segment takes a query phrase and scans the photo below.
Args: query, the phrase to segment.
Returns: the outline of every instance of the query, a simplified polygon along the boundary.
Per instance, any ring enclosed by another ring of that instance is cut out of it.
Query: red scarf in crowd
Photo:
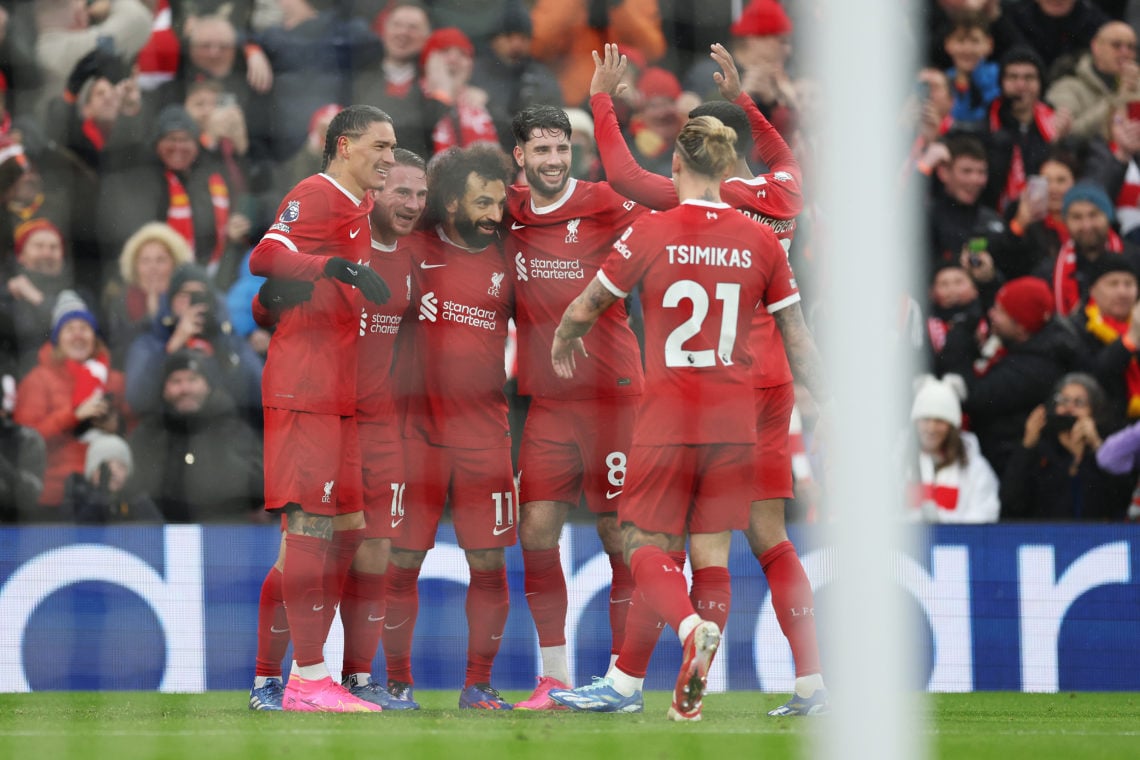
[[[959,495],[962,470],[961,465],[955,462],[936,469],[932,457],[924,453],[919,453],[919,482],[910,484],[909,493],[909,506],[913,509],[920,509],[924,503],[933,503],[939,510],[952,511],[956,510]]]
[[[1059,251],[1054,268],[1053,285],[1056,314],[1069,316],[1079,305],[1080,299],[1079,287],[1076,279],[1077,257],[1073,240],[1067,240]],[[1123,250],[1123,241],[1116,232],[1110,229],[1105,247],[1105,253],[1120,254]]]
[[[1086,330],[1107,346],[1129,331],[1129,319],[1119,320],[1101,312],[1096,304],[1090,301],[1084,310],[1087,318]],[[1127,410],[1127,414],[1130,419],[1140,418],[1140,365],[1133,355],[1125,371],[1125,377],[1129,398]]]
[[[175,172],[167,170],[165,174],[168,185],[169,204],[165,222],[184,238],[193,250],[195,241],[192,209],[189,196],[183,184]],[[208,177],[208,188],[213,208],[215,227],[215,244],[208,261],[211,264],[216,264],[220,259],[225,248],[226,236],[230,205],[228,188],[222,176],[215,171]],[[196,258],[200,255],[195,251]]]
[[[1014,143],[1009,168],[1006,178],[1006,182],[999,200],[999,209],[1003,209],[1010,203],[1019,198],[1026,184],[1027,177],[1023,155],[1019,145]],[[1053,109],[1039,101],[1033,107],[1033,119],[1037,130],[1048,144],[1052,142],[1055,136],[1053,125]],[[990,132],[995,134],[1001,127],[999,112],[1004,99],[998,97],[991,105],[989,115]]]
[[[98,391],[105,390],[109,375],[109,356],[104,352],[84,362],[80,362],[70,359],[64,359],[64,365],[67,371],[74,381],[72,393],[72,409],[76,408]]]

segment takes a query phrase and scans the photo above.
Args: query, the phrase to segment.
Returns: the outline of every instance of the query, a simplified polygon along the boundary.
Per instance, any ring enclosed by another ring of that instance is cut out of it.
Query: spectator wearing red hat
[[[423,157],[430,157],[431,131],[440,114],[441,105],[427,98],[420,84],[421,76],[420,55],[432,31],[427,9],[415,0],[396,0],[393,7],[377,17],[374,27],[383,42],[384,56],[379,65],[362,70],[353,81],[352,103],[374,105],[390,115],[401,146]]]
[[[534,28],[532,51],[536,58],[546,63],[555,73],[562,88],[564,103],[570,106],[584,105],[589,95],[589,84],[593,74],[592,51],[600,51],[607,42],[618,43],[628,55],[627,46],[638,49],[647,63],[654,63],[664,56],[667,46],[662,27],[658,0],[612,0],[606,4],[586,0],[536,0],[531,11]]]
[[[682,92],[680,83],[672,73],[660,67],[649,67],[643,71],[637,81],[638,104],[630,120],[626,135],[631,153],[640,166],[659,175],[671,177],[671,166],[674,143],[687,116],[677,104]]]
[[[429,98],[443,105],[447,109],[432,127],[430,146],[434,154],[452,147],[463,147],[480,142],[499,143],[498,134],[486,105],[487,92],[469,85],[474,68],[474,47],[465,34],[457,28],[450,27],[437,30],[429,37],[420,55],[420,62],[423,73],[422,87]]]
[[[18,368],[20,377],[35,364],[37,353],[51,332],[52,312],[61,293],[72,287],[73,279],[65,258],[65,239],[62,232],[47,219],[37,218],[19,225],[15,231],[15,268],[0,302],[12,316],[17,338]],[[93,302],[86,292],[80,294],[88,302]]]
[[[34,428],[43,438],[47,446],[47,468],[39,504],[50,509],[42,513],[48,520],[62,501],[64,481],[69,474],[83,472],[87,444],[83,436],[92,429],[113,433],[118,432],[124,385],[123,376],[110,368],[110,361],[106,347],[97,335],[95,316],[74,291],[64,291],[59,298],[51,317],[50,340],[40,348],[38,364],[19,383],[13,419],[19,424]]]
[[[776,0],[752,0],[729,29],[732,39],[728,47],[741,70],[743,90],[750,94],[761,111],[786,140],[791,141],[796,126],[798,105],[793,83],[786,69],[786,64],[791,54],[793,25],[783,6]],[[716,68],[712,62],[703,60],[690,69],[685,78],[686,83],[693,83],[694,91],[703,95],[709,90],[708,85]]]
[[[1044,281],[1034,277],[1020,277],[1008,282],[999,289],[989,315],[990,333],[981,344],[963,332],[950,333],[943,351],[943,360],[948,372],[959,375],[965,383],[968,392],[962,406],[980,441],[984,455],[998,473],[1004,472],[1011,453],[1022,436],[1026,418],[1033,409],[1047,399],[1055,382],[1077,363],[1077,340],[1072,331],[1054,320],[1053,293]]]

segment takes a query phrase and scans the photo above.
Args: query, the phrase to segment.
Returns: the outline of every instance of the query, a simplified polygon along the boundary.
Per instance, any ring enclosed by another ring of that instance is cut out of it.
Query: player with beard
[[[623,490],[633,424],[643,385],[639,348],[622,303],[602,316],[590,341],[590,352],[573,378],[557,378],[549,362],[549,348],[563,311],[605,259],[616,235],[646,210],[603,184],[571,179],[571,125],[564,111],[554,106],[535,105],[516,113],[512,126],[516,143],[513,156],[526,175],[527,185],[509,188],[510,231],[506,246],[516,287],[520,395],[532,397],[520,448],[520,541],[523,550],[526,595],[538,635],[542,670],[534,693],[515,707],[529,710],[560,709],[546,694],[553,688],[568,688],[570,681],[565,633],[567,591],[558,544],[569,510],[583,503],[596,516],[597,530],[611,565],[610,615],[613,657],[620,649],[633,582],[622,553],[616,516]]]
[[[774,317],[764,309],[756,309],[752,317],[753,384],[756,395],[757,446],[752,507],[746,536],[769,584],[778,622],[791,648],[796,669],[795,692],[786,704],[769,712],[772,716],[816,715],[829,709],[822,676],[814,618],[814,591],[786,531],[784,499],[794,496],[789,428],[794,402],[794,386],[785,348]],[[731,176],[720,185],[723,201],[773,230],[787,252],[795,231],[795,217],[801,210],[800,169],[790,149],[742,90],[735,61],[721,44],[713,44],[710,55],[723,69],[713,76],[726,102],[712,100],[692,110],[688,116],[712,115],[737,131],[737,158]],[[600,156],[615,189],[658,211],[675,207],[679,201],[672,182],[638,167],[624,142],[613,107],[612,95],[617,94],[626,64],[616,45],[607,45],[603,57],[595,53],[595,76],[591,83],[591,101]],[[655,641],[659,634],[659,619],[644,606],[635,605],[627,624],[628,635]],[[760,158],[770,167],[770,173],[754,176],[747,162],[754,142]]]
[[[359,263],[369,255],[369,229],[370,189],[382,187],[393,158],[395,136],[389,115],[371,106],[351,106],[333,117],[326,136],[323,172],[303,180],[284,197],[276,221],[251,253],[250,268],[253,274],[314,283],[310,300],[283,312],[271,341],[263,375],[265,486],[266,510],[287,515],[281,590],[297,663],[282,696],[279,681],[263,701],[259,690],[271,685],[269,676],[258,674],[250,700],[251,709],[274,709],[277,696],[286,711],[375,712],[382,708],[354,696],[330,678],[323,655],[332,609],[345,577],[329,571],[345,568],[364,537],[359,444],[356,428],[358,319],[362,302],[384,303],[390,294],[381,277]]]
[[[499,649],[509,609],[504,548],[515,542],[516,502],[507,417],[504,359],[507,325],[513,311],[513,291],[498,235],[512,169],[506,156],[496,147],[482,144],[443,152],[433,159],[428,170],[428,205],[423,229],[406,240],[411,252],[413,303],[417,304],[418,318],[409,335],[410,356],[400,361],[408,402],[404,433],[407,482],[399,533],[394,536],[388,573],[387,606],[383,638],[389,679],[407,699],[412,699],[411,648],[418,610],[417,582],[427,551],[432,548],[445,503],[450,503],[458,544],[464,549],[470,572],[466,609],[469,632],[465,681],[458,707],[495,710],[511,708],[490,685],[492,664]]]

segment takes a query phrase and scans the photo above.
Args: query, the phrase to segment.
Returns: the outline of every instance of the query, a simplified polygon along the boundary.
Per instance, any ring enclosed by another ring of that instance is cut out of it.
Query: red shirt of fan
[[[634,435],[634,445],[755,443],[756,435],[750,332],[755,308],[777,311],[799,301],[799,293],[784,252],[771,230],[749,219],[726,204],[689,200],[673,209],[643,218],[626,230],[598,274],[599,281],[616,296],[623,297],[640,282],[645,320],[646,388]]]
[[[322,274],[328,257],[341,257],[354,262],[366,262],[369,257],[371,200],[357,198],[329,176],[318,173],[300,182],[286,195],[279,208],[277,218],[252,252],[249,268],[254,275],[315,282],[311,300],[283,311],[269,347],[262,380],[262,406],[297,411],[344,416],[355,415],[356,401],[358,316],[362,299],[356,289]]]
[[[372,240],[368,264],[388,286],[392,296],[384,305],[378,305],[361,298],[358,325],[357,423],[391,426],[393,440],[400,437],[392,371],[398,334],[411,299],[410,253],[402,240],[389,247]]]
[[[626,321],[628,316],[624,303],[616,304],[600,318],[587,339],[588,358],[578,357],[575,377],[566,381],[555,376],[550,359],[550,347],[564,310],[593,278],[609,254],[616,236],[648,209],[620,196],[606,184],[569,180],[564,196],[556,203],[537,210],[533,205],[530,190],[522,185],[509,188],[507,208],[510,221],[505,247],[515,286],[520,395],[574,399],[640,395],[644,385],[638,344]]]
[[[419,437],[434,445],[476,449],[508,447],[510,443],[506,399],[502,389],[506,380],[505,359],[507,324],[513,312],[513,289],[505,257],[497,241],[482,249],[470,249],[451,240],[439,229],[414,233],[404,239],[411,254],[413,318],[409,317],[410,339],[411,355],[400,359],[401,368],[408,373],[402,385],[409,394],[404,437]]]

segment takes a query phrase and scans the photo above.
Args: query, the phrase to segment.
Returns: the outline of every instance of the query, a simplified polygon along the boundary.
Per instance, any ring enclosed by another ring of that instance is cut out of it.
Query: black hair
[[[373,123],[378,122],[392,123],[392,118],[385,112],[375,106],[365,105],[352,105],[340,111],[331,121],[326,133],[323,155],[322,171],[327,170],[332,159],[336,156],[337,146],[340,137],[344,136],[350,139],[356,139],[365,133]]]
[[[533,131],[537,129],[548,132],[557,131],[563,132],[568,140],[572,135],[572,129],[568,116],[561,108],[549,105],[536,104],[523,109],[516,114],[512,120],[512,130],[516,143],[521,146],[531,139]]]
[[[753,150],[754,144],[752,137],[751,126],[743,109],[734,103],[720,100],[712,100],[701,104],[692,109],[688,114],[689,119],[701,116],[712,116],[736,132],[736,146],[737,154],[746,158],[750,156]]]
[[[463,148],[454,147],[435,155],[427,165],[428,200],[423,217],[422,227],[429,228],[447,218],[446,206],[450,201],[463,197],[466,192],[468,178],[472,173],[486,182],[501,181],[509,187],[514,174],[513,164],[506,154],[496,145],[485,143],[479,143]]]

